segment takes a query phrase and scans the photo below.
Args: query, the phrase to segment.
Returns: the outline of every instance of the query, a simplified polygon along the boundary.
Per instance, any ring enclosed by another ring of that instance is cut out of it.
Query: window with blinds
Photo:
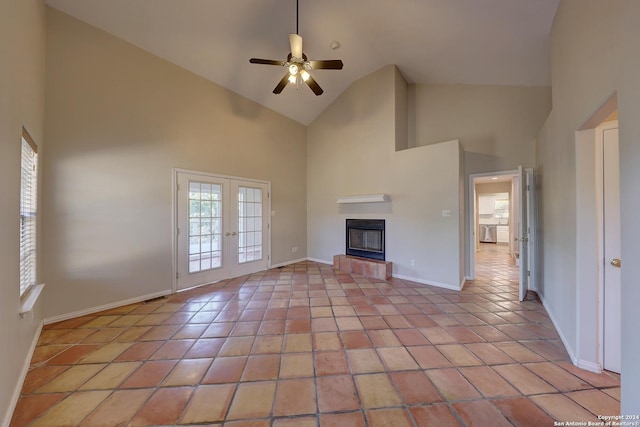
[[[22,296],[31,286],[35,284],[36,276],[36,228],[37,206],[37,162],[38,158],[37,153],[37,147],[27,132],[23,129],[21,159],[21,182],[20,205],[20,295]]]

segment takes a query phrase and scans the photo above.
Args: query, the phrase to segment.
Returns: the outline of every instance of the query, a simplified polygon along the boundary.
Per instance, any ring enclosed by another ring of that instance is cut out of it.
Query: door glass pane
[[[221,267],[221,229],[220,225],[222,220],[221,213],[221,205],[222,185],[216,184],[189,181],[189,215],[190,219],[189,234],[189,273],[193,273]]]
[[[242,263],[254,261],[262,259],[262,244],[261,240],[262,228],[262,223],[261,219],[262,213],[262,188],[257,188],[239,186],[238,195],[238,228],[239,232],[238,239],[238,263]],[[260,238],[256,238],[259,234]]]

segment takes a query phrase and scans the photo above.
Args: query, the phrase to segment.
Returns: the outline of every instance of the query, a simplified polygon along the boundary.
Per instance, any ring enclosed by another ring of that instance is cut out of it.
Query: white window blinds
[[[21,160],[20,227],[20,295],[22,296],[31,286],[35,284],[36,276],[36,228],[37,206],[37,162],[38,158],[36,145],[25,130],[23,130]]]

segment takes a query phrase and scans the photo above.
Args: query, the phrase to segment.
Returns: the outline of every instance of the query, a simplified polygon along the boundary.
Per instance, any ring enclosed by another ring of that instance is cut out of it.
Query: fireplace
[[[385,219],[346,219],[346,255],[385,261]]]

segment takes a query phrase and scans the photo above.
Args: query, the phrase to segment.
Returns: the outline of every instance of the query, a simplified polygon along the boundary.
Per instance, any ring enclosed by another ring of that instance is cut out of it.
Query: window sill
[[[23,297],[21,300],[21,303],[19,315],[22,319],[27,314],[32,311],[34,306],[38,299],[44,287],[44,284],[39,284],[31,287]]]

